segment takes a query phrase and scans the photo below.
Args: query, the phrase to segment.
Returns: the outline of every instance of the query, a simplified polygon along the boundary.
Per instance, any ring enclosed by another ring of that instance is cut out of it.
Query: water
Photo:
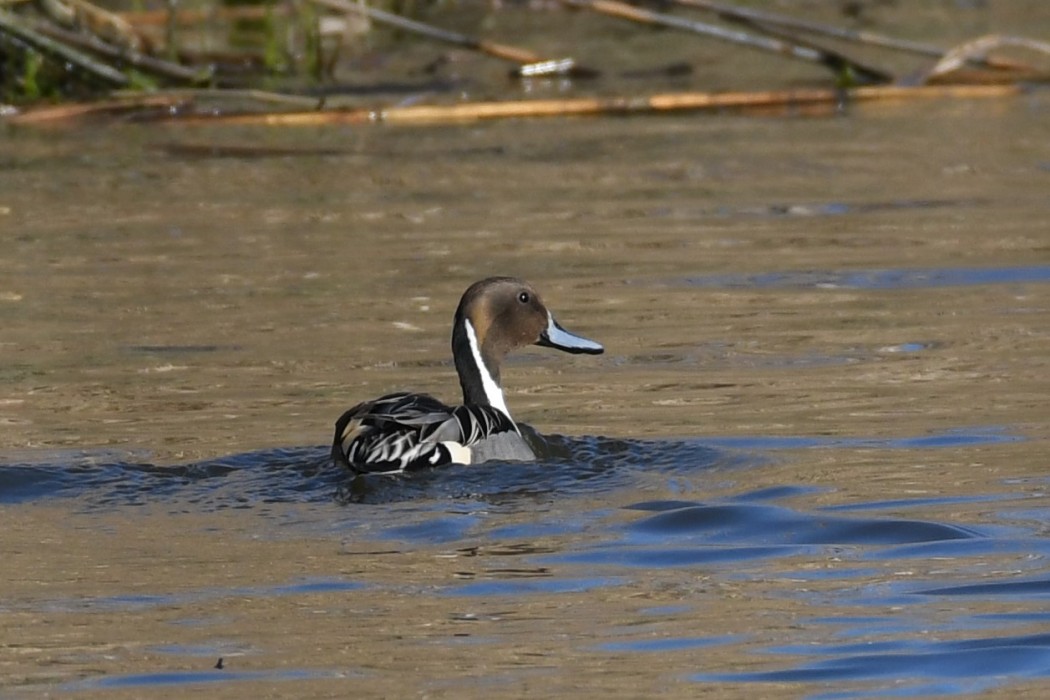
[[[8,131],[0,134],[0,507],[0,695],[211,695],[502,697],[762,695],[822,698],[1044,694],[1050,685],[1048,487],[1050,277],[1047,98],[1039,90],[1014,100],[861,106],[836,117],[787,119],[710,115],[654,119],[515,122],[423,129],[263,130],[126,124],[73,132]],[[503,373],[514,416],[550,436],[550,454],[537,463],[440,470],[402,478],[352,478],[329,463],[333,420],[350,404],[397,389],[418,389],[452,400],[457,389],[448,349],[449,322],[461,291],[491,273],[532,279],[565,325],[606,344],[602,357],[570,357],[538,349],[515,356]],[[261,158],[207,148],[212,144],[266,146]]]
[[[257,682],[324,691],[350,681],[386,688],[384,661],[358,649],[387,643],[430,661],[410,682],[428,692],[482,692],[491,682],[508,693],[537,681],[566,688],[568,667],[584,673],[588,688],[608,662],[615,659],[631,692],[648,693],[658,681],[684,686],[786,683],[810,697],[959,694],[1009,687],[1050,674],[1050,635],[1045,634],[1050,577],[1045,477],[989,480],[972,492],[896,490],[883,499],[850,500],[834,484],[756,483],[783,464],[866,462],[901,468],[950,463],[960,454],[1023,448],[1030,440],[995,426],[910,439],[733,437],[680,440],[622,440],[552,437],[556,458],[537,464],[499,464],[426,472],[407,478],[352,478],[330,464],[325,446],[252,452],[183,465],[157,466],[113,453],[52,454],[49,462],[0,466],[5,506],[18,522],[33,521],[32,537],[15,525],[19,576],[0,613],[12,619],[67,619],[78,626],[122,629],[133,647],[113,651],[102,638],[55,656],[56,670],[16,680],[10,689],[140,691],[215,685],[234,693]],[[71,558],[93,568],[115,556],[130,563],[163,558],[153,575],[132,568],[94,592],[80,581],[41,583],[31,573],[41,567],[77,578]],[[526,661],[502,661],[476,679],[467,658],[526,654]],[[124,670],[104,673],[74,669],[112,663],[125,655]],[[282,619],[281,629],[258,630],[254,617]],[[65,522],[24,517],[59,509]],[[136,593],[157,575],[167,583]],[[343,662],[331,658],[339,649],[353,651]],[[240,569],[215,578],[214,567]]]

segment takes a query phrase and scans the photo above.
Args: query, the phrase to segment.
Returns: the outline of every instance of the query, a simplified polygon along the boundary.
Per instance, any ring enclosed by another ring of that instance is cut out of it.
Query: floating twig
[[[611,115],[635,115],[684,111],[767,111],[771,109],[797,109],[822,106],[830,110],[837,109],[843,103],[898,99],[995,98],[1019,94],[1023,88],[1017,85],[946,85],[910,87],[890,86],[872,86],[843,90],[824,88],[777,91],[715,93],[705,92],[667,93],[643,97],[587,98],[464,103],[448,105],[421,105],[375,109],[360,109],[252,114],[189,115],[177,117],[179,123],[210,123],[281,126],[312,126],[381,123],[404,125],[421,125],[478,121],[494,119]]]
[[[128,86],[132,80],[123,73],[99,61],[90,56],[59,41],[54,40],[33,29],[28,23],[5,10],[0,10],[0,33],[6,33],[11,35],[41,52],[56,57],[113,86]]]
[[[450,105],[423,105],[367,109],[318,110],[259,113],[193,113],[187,110],[176,116],[176,109],[195,102],[194,97],[219,97],[228,92],[238,96],[269,101],[299,103],[305,98],[258,91],[192,90],[174,90],[153,95],[139,95],[89,104],[62,105],[31,110],[0,119],[8,124],[37,125],[63,122],[94,115],[127,113],[145,109],[164,108],[168,117],[186,124],[221,124],[285,126],[312,126],[382,123],[402,125],[422,125],[516,118],[654,114],[685,111],[710,111],[765,112],[771,110],[839,109],[843,103],[914,99],[955,99],[1000,98],[1021,94],[1023,88],[1016,84],[999,85],[872,86],[841,90],[827,88],[775,91],[714,93],[706,92],[665,93],[646,97],[578,98],[574,99],[463,103]]]
[[[746,24],[762,31],[767,27],[781,27],[856,43],[937,58],[946,57],[947,51],[941,47],[927,43],[901,39],[867,31],[860,31],[780,14],[729,5],[711,0],[670,0],[678,5],[711,12],[726,20]],[[992,68],[1028,72],[1035,70],[1024,64],[985,55],[968,56],[967,61]]]
[[[311,0],[314,4],[340,12],[364,15],[373,21],[439,41],[474,50],[518,64],[530,64],[542,62],[546,59],[530,51],[458,33],[406,18],[402,16],[346,0]]]
[[[67,30],[44,22],[33,22],[31,26],[40,33],[67,45],[76,46],[106,58],[122,62],[146,72],[178,82],[190,84],[208,82],[212,72],[209,68],[199,69],[191,68],[145,54],[129,46],[115,46],[94,35]]]
[[[1000,97],[1021,92],[1019,86],[928,86],[909,88],[898,88],[894,86],[869,86],[849,90],[825,89],[714,93],[705,92],[667,93],[638,98],[600,98],[482,103],[442,106],[411,106],[370,112],[372,120],[396,124],[428,123],[435,120],[456,121],[501,118],[611,114],[640,114],[676,111],[765,110],[772,108],[790,108],[822,104],[836,108],[842,103],[888,99]]]
[[[54,105],[15,113],[1,120],[14,125],[40,125],[71,121],[86,117],[101,115],[109,115],[140,111],[144,109],[171,109],[177,107],[181,101],[164,95],[145,95],[137,92],[133,97],[107,100],[97,102]]]
[[[941,56],[944,52],[941,48],[930,44],[894,38],[871,32],[860,31],[755,9],[735,6],[709,0],[670,0],[677,5],[711,12],[726,20],[746,24],[760,29],[764,26],[774,26],[870,45],[935,57]]]
[[[845,69],[851,70],[859,77],[872,82],[887,82],[893,77],[878,69],[864,65],[833,50],[801,45],[769,37],[759,36],[681,17],[646,10],[615,0],[559,0],[565,5],[581,9],[586,9],[640,23],[677,29],[703,35],[738,45],[774,53],[796,59],[826,65],[838,74]]]
[[[1005,46],[1020,47],[1050,55],[1050,43],[1021,37],[998,35],[988,35],[964,43],[944,53],[943,57],[926,73],[926,78],[939,76],[957,70],[967,63],[979,62],[987,64],[989,51]],[[1028,69],[1035,73],[1034,69]]]

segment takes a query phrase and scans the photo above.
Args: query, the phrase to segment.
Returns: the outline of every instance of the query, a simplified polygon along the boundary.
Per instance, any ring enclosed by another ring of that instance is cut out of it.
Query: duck
[[[463,294],[453,318],[451,347],[464,402],[453,407],[425,393],[394,392],[353,406],[336,421],[332,452],[333,461],[357,474],[396,474],[452,464],[470,465],[490,461],[535,461],[536,455],[508,410],[500,379],[500,367],[507,354],[532,344],[575,354],[600,354],[605,351],[601,344],[566,330],[557,322],[534,287],[526,281],[512,277],[490,277],[471,284]]]

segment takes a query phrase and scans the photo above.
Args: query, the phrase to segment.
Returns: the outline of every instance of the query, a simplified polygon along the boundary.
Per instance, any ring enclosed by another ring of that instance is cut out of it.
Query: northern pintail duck
[[[535,460],[535,455],[508,411],[500,382],[500,366],[507,353],[532,343],[573,353],[602,354],[602,345],[564,330],[555,320],[534,288],[523,280],[507,277],[493,277],[474,283],[465,291],[455,314],[452,335],[452,351],[463,394],[463,405],[451,407],[426,394],[395,393],[358,404],[344,413],[336,423],[332,453],[335,461],[359,473],[392,473],[453,463],[469,464],[495,460]]]

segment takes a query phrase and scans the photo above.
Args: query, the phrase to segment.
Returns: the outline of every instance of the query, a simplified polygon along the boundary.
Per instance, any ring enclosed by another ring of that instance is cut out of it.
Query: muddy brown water
[[[0,679],[3,694],[344,697],[739,696],[752,693],[818,697],[1037,692],[1050,676],[1047,437],[1050,419],[1050,105],[1045,90],[1010,99],[868,106],[824,118],[760,118],[729,115],[491,123],[428,128],[222,129],[123,125],[77,131],[8,130],[0,135],[0,426]],[[325,457],[332,423],[350,403],[403,387],[458,398],[448,347],[449,323],[459,295],[471,281],[496,273],[533,280],[564,325],[606,344],[602,357],[573,357],[538,349],[520,354],[503,371],[509,405],[516,418],[560,439],[560,457],[540,465],[495,465],[375,482],[348,498],[348,481]],[[251,159],[170,147],[220,142],[310,151]]]

